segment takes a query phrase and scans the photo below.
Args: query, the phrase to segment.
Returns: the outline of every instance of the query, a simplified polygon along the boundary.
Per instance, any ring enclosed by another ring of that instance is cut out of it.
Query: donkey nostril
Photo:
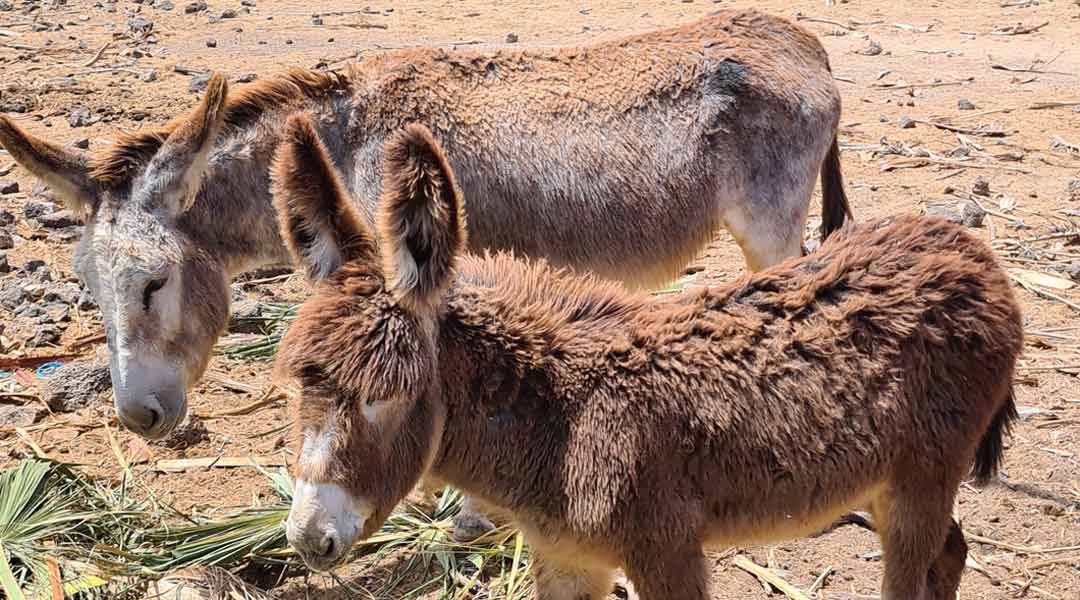
[[[320,556],[325,557],[331,556],[335,548],[335,540],[333,536],[329,533],[324,536],[321,545]]]
[[[147,429],[153,429],[159,425],[162,421],[162,415],[160,410],[152,407],[147,409],[148,415],[148,419],[149,423]]]

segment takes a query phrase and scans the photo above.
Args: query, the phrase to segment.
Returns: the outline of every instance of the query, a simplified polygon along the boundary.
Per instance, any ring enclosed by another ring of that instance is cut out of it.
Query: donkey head
[[[227,86],[224,78],[217,74],[210,82],[205,97],[192,114],[176,122],[168,136],[142,138],[148,147],[130,147],[126,154],[114,150],[109,161],[92,161],[87,155],[30,136],[0,116],[0,142],[17,162],[48,184],[86,224],[75,254],[74,269],[100,305],[106,329],[115,402],[120,421],[137,433],[154,439],[166,435],[186,414],[186,387],[203,373],[213,341],[227,321],[228,283],[224,267],[216,257],[197,247],[185,230],[185,214],[192,204],[223,118]]]
[[[274,195],[281,233],[295,260],[318,283],[285,336],[275,366],[276,375],[292,393],[293,441],[299,458],[294,470],[297,483],[286,536],[311,568],[328,568],[341,559],[359,537],[368,537],[379,528],[393,507],[412,489],[431,462],[442,433],[443,411],[437,388],[437,318],[443,293],[453,274],[455,259],[465,246],[464,207],[443,152],[425,128],[413,124],[390,138],[385,147],[383,180],[375,236],[353,208],[326,151],[307,117],[291,117],[273,169]]]

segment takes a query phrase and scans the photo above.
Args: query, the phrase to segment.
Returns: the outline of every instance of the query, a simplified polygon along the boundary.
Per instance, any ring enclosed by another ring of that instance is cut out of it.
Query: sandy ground
[[[735,2],[591,0],[535,2],[404,1],[361,4],[314,1],[209,2],[209,11],[185,14],[182,0],[170,11],[137,2],[22,2],[0,14],[0,111],[24,110],[13,115],[30,132],[64,144],[87,138],[91,150],[103,148],[120,132],[163,122],[191,107],[197,100],[183,71],[221,70],[233,76],[251,72],[265,74],[286,66],[340,65],[387,49],[418,45],[503,44],[512,33],[523,46],[572,45],[689,21],[720,7],[753,6],[791,17],[801,15],[827,47],[844,101],[841,135],[847,189],[858,220],[923,210],[928,204],[959,203],[980,177],[989,182],[989,195],[978,199],[991,213],[977,233],[993,240],[1009,268],[1036,270],[1068,280],[1067,268],[1080,266],[1080,237],[1035,238],[1079,229],[1080,193],[1070,200],[1068,181],[1080,177],[1080,150],[1052,144],[1053,138],[1080,145],[1080,112],[1076,105],[1035,109],[1039,102],[1080,100],[1080,2],[1056,0],[965,3],[856,1]],[[981,490],[962,488],[956,511],[967,531],[1000,543],[971,543],[971,555],[986,571],[966,571],[961,598],[1080,598],[1080,469],[1076,466],[1080,442],[1080,305],[1080,289],[1049,290],[1057,299],[1021,289],[1030,336],[1017,393],[1026,415],[1008,449],[1003,482]],[[273,494],[262,476],[250,469],[212,469],[165,475],[150,468],[154,460],[182,457],[272,455],[280,448],[285,409],[273,404],[244,417],[202,419],[183,443],[145,445],[126,431],[115,434],[129,454],[146,460],[135,467],[140,479],[182,510],[212,514]],[[870,533],[849,526],[817,538],[744,549],[755,562],[772,565],[804,591],[826,571],[823,591],[876,594],[881,574],[877,539]],[[94,474],[113,477],[119,472],[103,425],[114,418],[107,394],[98,403],[72,414],[44,415],[29,434],[50,456],[83,464]],[[36,229],[22,209],[33,197],[34,179],[0,150],[0,180],[17,181],[21,190],[0,196],[0,207],[14,213],[15,247],[6,253],[13,268],[40,257],[56,281],[76,281],[71,270],[72,235]],[[190,397],[194,412],[206,416],[253,401],[266,384],[265,365],[218,359]],[[712,596],[721,599],[769,597],[757,579],[734,566],[729,552],[714,555]],[[722,232],[699,261],[694,284],[728,281],[743,272],[742,258],[729,236]],[[0,358],[51,352],[24,346],[36,325],[0,307],[4,330]],[[348,595],[329,577],[287,579],[276,595],[292,598],[344,598]],[[242,287],[250,298],[266,301],[303,298],[303,283],[297,279]],[[61,346],[101,331],[94,311],[74,312]],[[0,464],[9,465],[29,450],[10,429],[0,433]],[[357,582],[378,579],[389,566],[360,563],[344,568],[338,575]],[[27,373],[0,380],[4,392],[34,393],[40,381]],[[89,110],[90,124],[72,128],[69,115],[81,106]],[[938,118],[976,134],[944,130],[921,122]],[[1035,31],[1010,36],[993,33],[1020,24]],[[153,22],[149,32],[131,33],[138,17]],[[979,128],[1004,131],[1001,137],[978,135]],[[920,122],[911,128],[900,127],[905,118]],[[1073,550],[1031,551],[1030,546]],[[882,154],[886,147],[910,155]],[[228,8],[236,17],[216,19]]]

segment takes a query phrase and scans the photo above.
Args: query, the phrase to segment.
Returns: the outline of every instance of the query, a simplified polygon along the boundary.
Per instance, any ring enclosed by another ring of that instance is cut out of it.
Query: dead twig
[[[1006,36],[1027,34],[1036,32],[1050,24],[1049,20],[1038,25],[1032,26],[1026,26],[1021,23],[1009,26],[999,26],[990,32],[991,35],[1002,35]]]
[[[94,55],[93,57],[77,66],[84,67],[89,67],[96,63],[103,55],[106,49],[107,49],[111,46],[111,42],[106,42]]]
[[[1069,107],[1080,106],[1080,99],[1075,100],[1063,101],[1049,101],[1037,102],[1027,107],[1029,110],[1038,110],[1065,107]]]
[[[758,565],[743,555],[736,555],[733,560],[734,565],[748,572],[753,575],[761,581],[770,585],[792,600],[810,600],[807,596],[783,579],[772,570]]]
[[[938,81],[912,84],[908,84],[900,82],[884,82],[871,84],[871,87],[875,87],[893,90],[899,90],[919,88],[939,87],[965,85],[974,81],[974,77],[969,77],[963,79],[951,81]]]
[[[968,128],[955,126],[940,122],[921,120],[913,120],[913,122],[929,125],[944,130],[962,134],[986,137],[1004,137],[1009,134],[1003,130],[999,129],[989,129],[984,127]]]
[[[856,29],[853,25],[847,24],[834,20],[825,18],[802,15],[803,14],[796,14],[796,20],[810,22],[827,24],[836,26],[849,31],[853,31]]]
[[[1046,554],[1075,551],[1080,550],[1080,545],[1047,548],[1023,546],[990,538],[969,532],[964,531],[964,534],[967,540],[986,544],[1016,553],[1025,555]]]
[[[187,459],[168,459],[158,460],[154,465],[154,470],[161,472],[180,472],[194,470],[205,470],[211,468],[232,468],[253,466],[270,467],[284,466],[283,458],[267,457],[258,457],[220,456],[218,457],[207,457]]]

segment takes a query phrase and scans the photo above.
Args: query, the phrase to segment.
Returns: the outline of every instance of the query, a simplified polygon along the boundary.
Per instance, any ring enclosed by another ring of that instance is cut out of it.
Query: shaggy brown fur
[[[512,514],[531,544],[541,600],[601,599],[608,593],[613,569],[624,568],[643,600],[702,600],[707,598],[707,572],[702,546],[757,543],[814,533],[853,506],[869,507],[884,545],[886,600],[953,599],[967,552],[962,533],[950,517],[956,490],[974,462],[974,473],[991,476],[1003,450],[1001,440],[1014,413],[1011,379],[1023,339],[1020,309],[991,249],[958,226],[938,219],[905,217],[846,229],[809,257],[793,259],[728,285],[659,298],[625,292],[620,286],[507,256],[464,257],[455,227],[427,230],[430,248],[458,255],[459,272],[425,304],[401,303],[387,289],[378,257],[357,258],[330,275],[307,301],[283,341],[276,368],[281,379],[300,384],[293,407],[295,439],[333,427],[336,434],[313,468],[301,448],[295,475],[302,481],[339,484],[356,500],[376,507],[360,535],[367,535],[426,472]],[[409,255],[406,239],[392,232],[378,240],[383,257]],[[427,159],[424,170],[443,179],[430,190],[453,190],[444,161]],[[410,255],[419,270],[439,270],[455,257]],[[438,156],[433,148],[389,148],[393,155]],[[410,205],[399,198],[382,198],[388,212]],[[386,412],[372,421],[357,408],[366,404]],[[428,140],[403,135],[395,144],[425,144]],[[351,539],[333,555],[304,558],[323,562],[341,556]],[[458,210],[440,194],[425,202]]]

